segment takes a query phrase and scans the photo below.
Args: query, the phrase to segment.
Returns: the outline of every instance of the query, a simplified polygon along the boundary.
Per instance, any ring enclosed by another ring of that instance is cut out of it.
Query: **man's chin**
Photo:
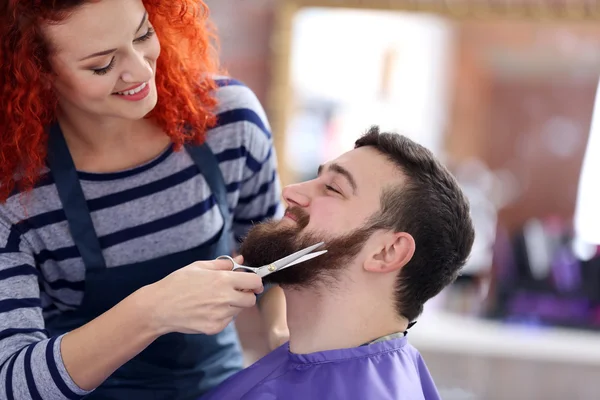
[[[293,290],[310,287],[334,284],[339,278],[339,274],[344,268],[358,253],[370,235],[370,229],[360,229],[350,234],[339,237],[334,237],[319,233],[306,231],[307,223],[301,218],[299,223],[295,224],[293,218],[286,218],[290,221],[271,221],[257,225],[250,230],[240,249],[246,265],[254,267],[266,265],[319,242],[324,242],[325,246],[316,250],[328,250],[325,253],[301,263],[281,270],[265,277],[263,282],[276,284],[288,289]]]
[[[314,293],[318,288],[317,286],[313,285],[313,286],[294,284],[278,284],[278,286],[282,289],[285,294],[298,293],[305,293],[310,292]]]
[[[285,291],[297,291],[308,288],[314,288],[318,284],[315,279],[306,280],[304,279],[295,277],[291,279],[282,278],[277,276],[276,277],[277,273],[263,278],[263,283],[271,285],[277,285]]]

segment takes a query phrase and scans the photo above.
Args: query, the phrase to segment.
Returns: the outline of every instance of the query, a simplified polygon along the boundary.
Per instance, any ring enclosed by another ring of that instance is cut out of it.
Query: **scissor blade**
[[[278,270],[295,261],[299,259],[305,255],[311,252],[324,244],[324,241],[316,244],[294,253],[288,256],[274,262],[273,264],[276,268]]]
[[[286,265],[279,269],[284,269],[297,264],[304,262],[321,255],[327,252],[327,250],[312,253],[304,256]]]

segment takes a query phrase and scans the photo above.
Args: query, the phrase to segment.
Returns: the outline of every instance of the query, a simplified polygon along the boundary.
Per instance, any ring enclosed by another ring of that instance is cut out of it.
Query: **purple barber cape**
[[[290,400],[338,400],[441,400],[432,378],[419,352],[408,342],[405,336],[355,348],[326,351],[299,355],[290,352],[288,343],[284,344],[249,367],[237,373],[201,398],[201,400],[269,400],[273,399]]]

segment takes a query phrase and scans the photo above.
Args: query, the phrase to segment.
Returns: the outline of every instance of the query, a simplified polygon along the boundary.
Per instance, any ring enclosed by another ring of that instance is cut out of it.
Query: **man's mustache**
[[[302,209],[298,207],[288,207],[285,213],[289,216],[296,221],[300,229],[301,229],[307,226],[310,220],[310,218],[307,212]]]

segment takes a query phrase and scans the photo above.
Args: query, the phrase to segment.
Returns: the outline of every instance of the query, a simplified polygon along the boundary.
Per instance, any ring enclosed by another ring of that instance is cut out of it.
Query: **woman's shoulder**
[[[218,122],[218,126],[229,122],[244,121],[254,124],[263,131],[267,136],[271,135],[270,128],[266,114],[262,104],[252,89],[239,80],[227,77],[219,77],[214,80],[218,85],[216,94],[218,102],[217,108]]]
[[[233,78],[222,76],[214,78],[217,85],[217,97],[218,103],[216,111],[217,117],[217,124],[207,132],[207,142],[214,150],[218,151],[235,146],[244,146],[245,150],[253,152],[257,150],[261,153],[268,152],[271,145],[271,129],[264,109],[258,98],[252,90],[242,82]]]
[[[232,109],[249,109],[259,113],[261,118],[266,119],[263,108],[259,100],[254,91],[243,82],[234,78],[225,76],[215,76],[215,82],[217,86],[216,95],[219,103],[217,107],[217,112],[220,113],[228,111]]]

